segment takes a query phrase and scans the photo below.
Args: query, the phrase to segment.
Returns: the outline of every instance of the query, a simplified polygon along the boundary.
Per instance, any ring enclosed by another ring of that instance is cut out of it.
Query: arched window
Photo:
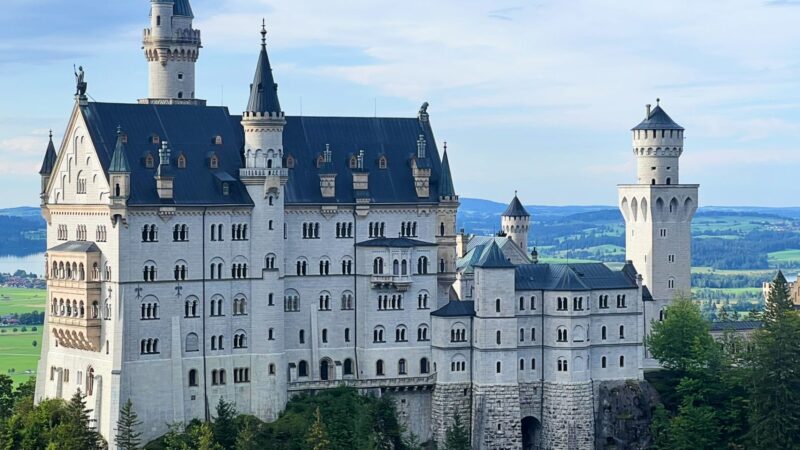
[[[197,387],[198,385],[198,376],[197,378],[198,373],[196,369],[192,369],[189,371],[188,378],[188,385],[191,387]]]
[[[501,373],[502,366],[501,361],[497,361],[496,364],[496,373]]]
[[[373,329],[373,342],[377,343],[381,343],[385,342],[384,339],[384,328],[379,326]]]
[[[398,374],[401,375],[406,375],[407,373],[406,360],[401,358],[398,362]]]
[[[195,333],[190,333],[186,336],[185,343],[185,352],[194,352],[199,351],[199,336]]]
[[[417,340],[422,342],[423,341],[428,341],[428,328],[426,324],[423,324],[418,327],[418,333]]]
[[[557,362],[557,371],[562,372],[567,372],[568,370],[568,364],[567,360],[563,358],[559,358]]]
[[[607,330],[606,326],[602,326],[601,329],[601,338],[602,340],[606,340],[607,338]]]
[[[496,333],[496,344],[499,345],[501,344],[501,331],[497,330]]]
[[[501,309],[501,301],[498,297],[498,299],[496,299],[495,304],[496,308],[495,308],[497,313],[499,313]]]
[[[383,258],[379,257],[376,257],[373,262],[373,274],[383,274]]]
[[[607,360],[606,356],[602,356],[601,359],[601,368],[606,368],[607,366]]]
[[[383,360],[377,360],[376,363],[376,376],[383,376],[385,375],[384,370],[384,364]]]
[[[305,360],[301,360],[298,365],[298,377],[308,377],[308,364]]]
[[[519,309],[520,311],[524,311],[525,309],[525,300],[523,296],[522,295],[519,299]]]
[[[619,338],[621,339],[625,339],[625,330],[624,325],[620,325],[619,330]]]
[[[392,274],[396,276],[400,275],[399,270],[399,262],[396,258],[393,262],[393,270]]]
[[[407,341],[406,336],[406,327],[402,325],[401,325],[396,328],[396,342],[405,342]]]
[[[426,256],[422,256],[418,258],[418,262],[417,273],[420,274],[427,274],[428,272],[428,259]]]
[[[564,327],[559,327],[557,330],[557,342],[567,342],[568,338],[567,335],[567,329]]]
[[[622,368],[624,367],[625,363],[624,356],[620,356],[619,359],[619,367]]]
[[[519,361],[519,370],[524,370],[525,366],[525,360],[521,358]]]
[[[299,338],[299,342],[300,344],[304,344],[305,342],[305,331],[303,330],[299,330],[298,336]]]
[[[344,361],[343,366],[343,374],[346,375],[353,375],[353,362],[350,358],[346,358]]]

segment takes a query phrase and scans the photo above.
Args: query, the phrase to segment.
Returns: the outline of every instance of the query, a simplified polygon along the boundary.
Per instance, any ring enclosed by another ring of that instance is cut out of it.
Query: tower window
[[[184,78],[184,74],[182,73],[178,73],[177,75],[177,79],[179,80],[183,80]]]
[[[183,97],[183,92],[178,92],[178,99],[182,99]]]
[[[157,26],[161,26],[161,16],[157,16],[156,19],[156,24]]]

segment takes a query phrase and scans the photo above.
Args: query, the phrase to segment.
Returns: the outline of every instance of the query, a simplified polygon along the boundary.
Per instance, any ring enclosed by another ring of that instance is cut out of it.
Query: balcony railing
[[[240,177],[267,177],[271,176],[284,177],[288,177],[288,169],[284,168],[241,168],[239,174],[240,172]]]
[[[373,287],[383,288],[388,287],[393,287],[401,291],[404,291],[408,289],[412,283],[411,277],[407,275],[396,275],[374,274],[372,276],[372,283]]]
[[[381,388],[404,388],[425,387],[432,386],[436,381],[436,375],[432,374],[427,376],[417,377],[393,378],[352,379],[328,380],[304,381],[298,381],[290,382],[288,390],[293,392],[311,390],[319,390],[330,389],[342,386],[352,387],[358,389]]]

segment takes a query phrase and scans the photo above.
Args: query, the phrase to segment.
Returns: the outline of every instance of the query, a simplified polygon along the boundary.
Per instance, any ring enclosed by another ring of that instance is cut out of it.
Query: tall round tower
[[[523,253],[527,254],[528,235],[530,220],[530,215],[519,200],[515,191],[515,196],[501,217],[501,229],[511,240],[519,246]]]
[[[679,158],[683,152],[684,138],[684,129],[672,120],[660,106],[660,99],[657,99],[657,106],[652,110],[650,104],[646,105],[646,116],[644,121],[633,129],[633,147],[637,160],[637,184],[666,185],[679,184]]]
[[[199,103],[195,99],[195,66],[201,46],[200,31],[192,28],[193,14],[189,0],[151,0],[150,27],[144,30],[143,47],[149,66],[149,79],[148,98],[141,102],[148,103]]]

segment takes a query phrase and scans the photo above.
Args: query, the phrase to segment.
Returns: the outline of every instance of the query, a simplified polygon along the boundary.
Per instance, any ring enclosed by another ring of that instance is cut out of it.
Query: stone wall
[[[406,432],[412,434],[421,442],[426,442],[432,439],[431,419],[432,411],[432,391],[428,389],[410,390],[387,390],[385,394],[393,399],[395,403],[400,424],[406,428]]]
[[[544,387],[544,415],[542,419],[542,449],[553,450],[594,450],[594,407],[592,383],[558,384],[545,382]]]
[[[473,395],[472,434],[472,449],[520,449],[522,445],[519,387],[515,385],[497,385],[493,386],[475,386]]]
[[[526,417],[533,417],[541,422],[541,412],[542,398],[541,396],[542,382],[536,382],[534,383],[519,383],[519,390],[520,412],[520,420]]]
[[[596,383],[594,389],[597,402],[595,421],[595,449],[600,450],[641,450],[651,448],[652,444],[652,436],[650,432],[650,425],[654,408],[658,400],[657,392],[650,384],[644,381],[613,381]]]
[[[471,403],[471,389],[469,383],[454,383],[452,384],[437,384],[434,389],[431,401],[431,420],[430,424],[431,434],[434,440],[440,444],[444,442],[447,430],[452,424],[456,414],[460,415],[462,424],[470,431],[470,422],[469,418],[472,416]]]

